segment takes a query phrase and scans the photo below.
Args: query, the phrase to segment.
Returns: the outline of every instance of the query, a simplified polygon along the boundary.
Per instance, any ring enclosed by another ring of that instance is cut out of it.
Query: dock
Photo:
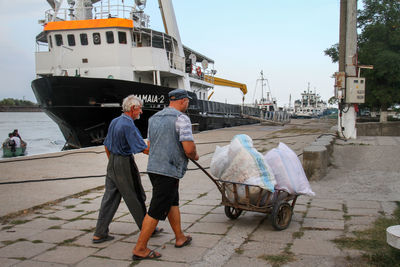
[[[379,216],[390,216],[395,208],[400,188],[400,167],[398,163],[398,152],[400,148],[400,137],[388,136],[365,136],[352,140],[335,140],[332,163],[325,177],[310,184],[316,196],[300,196],[295,207],[292,221],[288,229],[281,231],[274,230],[266,214],[246,212],[236,220],[231,220],[225,216],[220,193],[212,182],[193,163],[189,163],[189,169],[180,184],[180,207],[182,215],[182,229],[193,237],[192,245],[179,249],[174,248],[174,235],[167,221],[158,223],[166,231],[150,239],[149,246],[162,254],[160,260],[137,262],[137,266],[271,266],[267,256],[291,256],[284,266],[345,266],[350,258],[361,256],[362,251],[341,249],[331,241],[335,238],[348,235],[353,230],[367,229]],[[125,204],[121,204],[110,226],[110,233],[116,237],[113,241],[93,245],[91,241],[104,189],[104,183],[107,161],[103,146],[95,147],[36,156],[30,156],[0,161],[0,219],[2,224],[0,230],[0,266],[132,266],[131,252],[140,232]],[[278,126],[256,124],[195,133],[195,140],[200,158],[199,162],[204,168],[209,166],[215,147],[227,145],[236,134],[248,134],[259,152],[264,153],[283,142],[293,149],[300,158],[304,148],[312,143],[322,134],[332,133],[332,128],[337,120],[292,120],[289,124]],[[151,185],[146,173],[147,155],[139,154],[134,157],[142,176],[142,182],[147,195],[147,205],[151,198]]]

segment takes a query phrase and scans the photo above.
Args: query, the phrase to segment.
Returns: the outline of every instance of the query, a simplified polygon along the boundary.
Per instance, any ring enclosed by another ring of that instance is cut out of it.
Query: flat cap
[[[188,94],[188,92],[186,90],[182,89],[176,89],[174,90],[173,90],[168,93],[169,99],[173,101],[175,100],[179,100],[185,98],[192,99]]]

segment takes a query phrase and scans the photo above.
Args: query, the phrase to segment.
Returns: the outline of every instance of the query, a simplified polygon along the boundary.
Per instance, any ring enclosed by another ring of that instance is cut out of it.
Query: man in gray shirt
[[[169,106],[151,117],[149,121],[148,138],[150,146],[147,171],[153,187],[153,194],[149,209],[143,221],[142,229],[136,245],[133,250],[132,260],[153,259],[161,257],[160,253],[151,250],[147,247],[147,243],[159,220],[164,220],[168,217],[169,222],[176,238],[175,247],[180,248],[190,244],[192,238],[184,234],[181,228],[181,220],[179,208],[179,181],[184,175],[187,169],[188,159],[197,160],[199,159],[193,137],[191,127],[190,119],[184,113],[187,109],[189,105],[189,99],[191,99],[186,91],[182,89],[175,89],[169,93],[170,102]]]

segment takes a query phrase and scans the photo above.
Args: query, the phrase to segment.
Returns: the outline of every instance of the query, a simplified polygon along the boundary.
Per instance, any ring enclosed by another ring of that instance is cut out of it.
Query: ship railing
[[[148,27],[149,23],[149,16],[141,12],[135,10],[133,6],[116,4],[118,5],[104,5],[102,0],[99,5],[96,5],[92,7],[83,7],[65,8],[61,8],[56,11],[52,9],[45,11],[45,22],[64,20],[74,20],[97,19],[118,18],[122,18],[135,20],[139,20],[141,23],[140,27]]]
[[[166,50],[166,56],[167,56],[170,68],[176,69],[182,71],[184,70],[185,62],[184,57],[179,56],[176,52],[175,54],[174,51],[178,51],[178,45],[176,40],[172,37],[162,32],[156,31],[150,29],[144,28],[135,28],[133,32],[134,33],[134,37],[139,47],[152,47]]]
[[[286,123],[290,122],[291,116],[287,111],[264,111],[263,114],[262,118],[265,120],[271,121],[275,122]]]

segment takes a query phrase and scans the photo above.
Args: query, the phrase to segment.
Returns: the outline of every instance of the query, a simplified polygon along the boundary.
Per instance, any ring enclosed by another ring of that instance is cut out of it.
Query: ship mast
[[[177,42],[179,55],[184,61],[185,57],[183,47],[180,36],[179,30],[176,19],[172,3],[172,0],[158,0],[161,14],[165,30],[165,33],[173,37]],[[187,72],[182,78],[183,79],[178,79],[178,87],[188,90],[190,87],[189,81]]]

